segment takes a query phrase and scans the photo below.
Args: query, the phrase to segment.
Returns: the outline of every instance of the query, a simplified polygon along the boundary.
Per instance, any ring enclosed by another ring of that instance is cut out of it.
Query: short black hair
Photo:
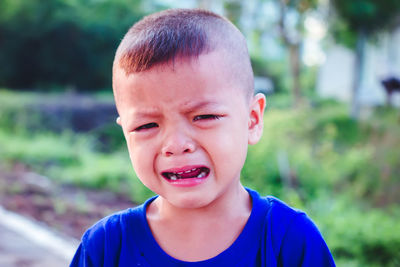
[[[145,17],[130,28],[122,40],[117,50],[114,61],[113,74],[117,68],[122,69],[127,75],[148,70],[157,65],[173,62],[177,58],[185,59],[188,58],[194,58],[206,53],[219,49],[226,51],[226,59],[231,61],[229,65],[232,66],[233,76],[239,78],[244,84],[248,95],[252,95],[254,86],[253,75],[245,38],[242,34],[230,21],[223,17],[210,11],[199,9],[168,9]]]

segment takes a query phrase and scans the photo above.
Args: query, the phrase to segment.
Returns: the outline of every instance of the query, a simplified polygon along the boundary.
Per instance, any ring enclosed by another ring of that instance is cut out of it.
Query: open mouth
[[[199,167],[197,168],[193,168],[188,170],[177,172],[161,172],[162,176],[169,180],[173,180],[172,181],[180,179],[200,178],[203,178],[209,175],[210,169],[206,167]]]

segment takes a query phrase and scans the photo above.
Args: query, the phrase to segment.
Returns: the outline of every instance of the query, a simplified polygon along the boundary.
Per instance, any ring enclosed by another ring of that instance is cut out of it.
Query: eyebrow
[[[210,107],[214,107],[218,106],[218,103],[214,101],[209,101],[205,100],[207,101],[193,102],[186,103],[182,106],[186,114],[187,113],[204,108]]]
[[[205,101],[195,102],[193,101],[185,103],[181,106],[182,108],[183,113],[188,113],[204,108],[210,107],[214,107],[218,106],[218,103],[214,101],[210,101],[206,100]],[[131,117],[142,118],[155,118],[160,117],[160,111],[156,108],[150,108],[148,109],[139,110],[131,112]]]
[[[145,109],[137,111],[135,111],[131,112],[132,117],[140,117],[138,118],[147,117],[158,117],[159,115],[159,111],[158,109],[154,109],[150,108],[151,109]]]
[[[158,109],[151,108],[149,109],[145,109],[137,111],[138,110],[132,110],[129,112],[128,127],[133,129],[136,124],[145,119],[150,119],[160,117]]]

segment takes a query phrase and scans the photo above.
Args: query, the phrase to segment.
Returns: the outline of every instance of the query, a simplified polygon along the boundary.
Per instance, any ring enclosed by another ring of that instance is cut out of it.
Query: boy
[[[140,180],[159,196],[148,200],[141,206],[114,214],[100,221],[86,232],[70,266],[335,266],[330,252],[317,229],[304,213],[292,209],[273,197],[262,198],[254,191],[243,187],[240,182],[240,173],[246,158],[248,144],[256,144],[262,135],[265,98],[262,94],[253,95],[253,75],[245,40],[241,33],[225,19],[205,10],[166,10],[149,16],[132,26],[116,51],[113,69],[113,89],[119,117],[116,122],[122,126],[133,166]]]

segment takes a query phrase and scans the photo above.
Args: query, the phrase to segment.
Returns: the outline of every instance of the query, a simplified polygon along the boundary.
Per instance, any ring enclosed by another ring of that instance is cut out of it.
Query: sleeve
[[[82,243],[81,243],[78,248],[70,264],[70,267],[81,267],[81,266],[85,267],[94,266],[91,262],[89,257],[88,256],[85,252],[85,250],[83,247]]]
[[[104,265],[99,261],[95,262],[93,261],[102,257],[103,255],[101,246],[94,247],[89,244],[102,244],[102,240],[97,240],[102,236],[98,233],[95,237],[89,229],[83,236],[80,244],[70,264],[70,267],[83,267],[100,266]],[[91,252],[95,253],[96,257],[94,259],[91,255]],[[90,238],[91,242],[89,243]]]
[[[335,266],[335,264],[331,253],[318,229],[312,221],[303,213],[297,213],[291,222],[283,239],[278,261],[278,262],[282,263],[278,266],[322,266],[326,267]]]

